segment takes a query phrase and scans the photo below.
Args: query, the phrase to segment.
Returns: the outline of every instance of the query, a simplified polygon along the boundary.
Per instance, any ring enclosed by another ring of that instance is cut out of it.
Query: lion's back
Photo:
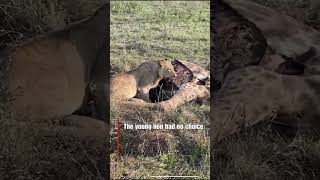
[[[26,115],[32,118],[35,116],[40,118],[51,117],[57,115],[64,115],[73,113],[76,109],[80,107],[85,93],[86,82],[85,81],[85,64],[78,60],[82,58],[74,45],[70,42],[58,38],[54,36],[49,36],[47,37],[41,37],[32,41],[23,44],[15,48],[10,55],[11,63],[10,62],[9,91],[16,98],[11,104],[12,110],[16,112],[19,116]]]
[[[135,96],[137,92],[137,82],[134,76],[128,73],[120,73],[122,74],[115,75],[111,80],[111,97],[114,99],[120,100],[121,99],[126,99],[131,98]]]

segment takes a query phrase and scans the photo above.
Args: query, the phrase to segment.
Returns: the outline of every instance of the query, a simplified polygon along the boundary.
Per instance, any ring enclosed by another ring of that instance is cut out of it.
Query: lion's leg
[[[70,115],[64,117],[62,123],[66,126],[71,126],[75,127],[82,128],[90,129],[99,131],[104,132],[108,130],[108,124],[104,122],[90,117],[77,115]]]
[[[80,136],[85,136],[102,137],[107,138],[109,134],[108,134],[110,129],[110,125],[100,120],[94,119],[89,117],[76,115],[71,115],[63,118],[62,123],[63,127],[62,125],[61,129],[74,129],[69,133],[75,133],[75,135]]]
[[[63,136],[73,136],[82,139],[93,138],[98,140],[96,141],[100,141],[102,140],[107,142],[108,136],[109,138],[109,133],[110,125],[103,122],[104,121],[94,119],[89,117],[82,116],[76,115],[68,115],[70,116],[65,116],[60,122],[58,125],[51,125],[47,123],[34,123],[18,121],[12,123],[16,126],[18,126],[22,128],[35,127],[40,131],[48,135],[53,135],[57,134]]]

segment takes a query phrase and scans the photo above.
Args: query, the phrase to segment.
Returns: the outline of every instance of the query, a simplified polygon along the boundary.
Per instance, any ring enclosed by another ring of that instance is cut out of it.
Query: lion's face
[[[176,76],[176,73],[174,69],[174,66],[172,65],[170,60],[162,60],[158,63],[160,63],[161,70],[160,68],[159,74],[161,77],[168,78]]]

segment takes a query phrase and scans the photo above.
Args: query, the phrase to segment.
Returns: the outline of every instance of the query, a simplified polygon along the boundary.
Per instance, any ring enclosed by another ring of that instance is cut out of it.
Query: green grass
[[[214,149],[214,156],[212,166],[215,179],[223,180],[236,179],[258,179],[262,180],[285,179],[314,180],[319,179],[320,175],[319,171],[320,159],[320,148],[319,131],[301,130],[297,131],[287,127],[287,128],[272,125],[269,123],[264,123],[250,129],[247,129],[235,135],[228,138]]]
[[[79,20],[92,14],[102,3],[101,1],[97,0],[67,0],[63,1],[55,0],[0,0],[0,48],[10,45],[13,45],[27,38],[29,38],[39,34],[44,33],[58,29],[63,28],[64,26],[77,20]]]
[[[320,30],[320,1],[318,0],[252,0],[252,1],[274,8],[283,12],[283,13],[293,17],[316,29]]]
[[[112,2],[111,25],[111,64],[115,69],[126,70],[133,68],[138,64],[147,60],[154,60],[166,58],[171,59],[175,58],[180,59],[190,60],[199,64],[204,67],[208,67],[209,63],[209,49],[210,45],[209,36],[209,2],[150,2]]]
[[[210,31],[209,1],[205,2],[170,1],[172,2],[156,1],[154,2],[148,1],[115,2],[114,0],[111,4],[111,63],[112,67],[115,72],[122,72],[133,68],[143,62],[151,60],[158,60],[166,58],[188,60],[208,69],[209,65]],[[200,179],[208,179],[209,175],[209,143],[208,128],[204,130],[153,130],[149,131],[135,130],[122,130],[122,155],[127,158],[122,161],[116,161],[114,147],[112,155],[112,178],[118,178],[124,177],[129,178],[152,178],[149,176],[172,175],[186,175],[199,176]],[[114,118],[119,117],[124,122],[131,124],[158,123],[158,124],[171,123],[179,124],[194,123],[205,124],[207,128],[209,123],[209,106],[190,103],[176,111],[168,113],[152,112],[141,110],[115,109],[111,112]]]

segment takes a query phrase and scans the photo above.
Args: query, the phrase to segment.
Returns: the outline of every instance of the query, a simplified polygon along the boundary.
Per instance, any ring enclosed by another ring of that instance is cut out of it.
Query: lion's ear
[[[171,61],[166,58],[164,60],[160,60],[159,63],[161,67],[164,67],[167,63],[167,62]]]
[[[166,60],[160,60],[159,63],[160,66],[163,67],[165,66],[166,62]]]

